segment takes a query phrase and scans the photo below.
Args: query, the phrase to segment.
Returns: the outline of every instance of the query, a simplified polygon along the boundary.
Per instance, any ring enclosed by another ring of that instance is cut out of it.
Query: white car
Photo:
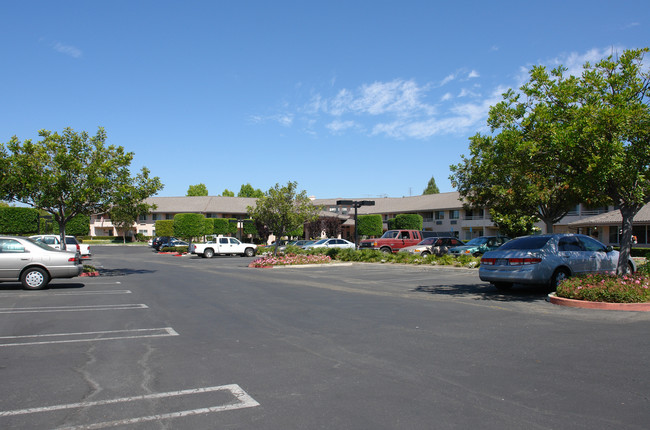
[[[82,258],[87,258],[91,257],[90,245],[84,244],[79,243],[77,239],[73,236],[66,235],[66,250],[71,251],[75,251],[79,252]],[[30,239],[43,243],[55,249],[60,250],[62,249],[59,235],[49,234],[51,235],[38,235],[30,236]]]
[[[332,238],[328,239],[322,239],[315,242],[311,244],[304,246],[303,249],[308,250],[316,248],[334,248],[351,249],[355,249],[355,244],[344,239],[339,239]]]

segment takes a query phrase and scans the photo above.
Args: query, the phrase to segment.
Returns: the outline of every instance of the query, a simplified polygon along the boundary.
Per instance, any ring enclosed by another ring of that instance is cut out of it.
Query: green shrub
[[[398,214],[394,219],[394,226],[393,228],[397,229],[422,230],[423,224],[423,217],[418,214]]]
[[[155,229],[157,237],[166,236],[174,236],[174,220],[157,220],[155,223]]]
[[[375,214],[371,215],[359,215],[357,218],[357,229],[358,235],[363,236],[381,236],[383,232],[383,223],[381,215]]]
[[[27,235],[37,233],[38,231],[39,214],[38,210],[32,208],[18,207],[0,207],[0,234],[21,235]]]

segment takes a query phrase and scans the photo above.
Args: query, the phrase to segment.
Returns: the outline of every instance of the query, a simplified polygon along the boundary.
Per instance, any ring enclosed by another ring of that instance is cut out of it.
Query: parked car
[[[404,252],[423,256],[423,257],[431,254],[438,255],[443,255],[447,253],[450,248],[465,245],[462,241],[452,237],[430,237],[423,240],[419,243],[417,245],[400,249],[400,253]]]
[[[159,250],[163,248],[170,247],[174,247],[189,246],[189,243],[175,238],[172,238],[166,242],[159,245]]]
[[[517,238],[506,243],[497,250],[488,252],[483,255],[479,271],[480,279],[491,283],[497,288],[502,290],[509,289],[514,283],[531,284],[546,284],[555,289],[562,280],[573,275],[594,273],[615,272],[619,258],[619,252],[586,235],[574,234],[545,234]],[[636,271],[636,266],[633,260],[629,259],[627,263],[631,272]]]
[[[25,289],[39,290],[46,287],[52,278],[71,278],[79,275],[83,269],[79,254],[76,250],[72,251],[57,250],[43,243],[24,237],[0,236],[0,282],[14,281],[20,281]]]
[[[449,249],[448,253],[453,256],[468,255],[477,257],[488,251],[494,250],[510,240],[510,238],[501,236],[483,236],[471,240],[462,246],[459,246]]]
[[[75,251],[79,252],[82,258],[90,258],[91,256],[90,245],[81,243],[73,236],[65,235],[66,250],[71,251]],[[39,242],[41,242],[55,249],[62,249],[59,235],[49,234],[47,235],[34,235],[29,237],[29,238]]]
[[[161,245],[166,243],[177,238],[170,236],[162,236],[160,237],[155,237],[152,242],[152,246],[156,251],[160,251]]]
[[[326,247],[327,248],[355,249],[355,244],[344,239],[331,238],[327,239],[322,239],[315,242],[311,244],[305,246],[303,249],[307,250]]]
[[[305,246],[316,242],[316,240],[295,240],[297,241],[290,242],[288,245],[299,247],[301,248]]]
[[[193,243],[189,250],[190,254],[195,254],[204,258],[211,258],[216,255],[239,255],[249,257],[254,256],[257,250],[257,245],[250,243],[243,243],[237,239],[232,237],[217,237],[206,243]]]

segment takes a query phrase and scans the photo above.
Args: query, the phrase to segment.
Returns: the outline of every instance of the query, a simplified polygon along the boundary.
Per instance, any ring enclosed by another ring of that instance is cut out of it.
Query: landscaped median
[[[468,256],[453,257],[449,255],[438,256],[430,255],[424,257],[408,253],[400,253],[392,254],[374,250],[361,250],[330,248],[318,248],[306,251],[296,247],[289,246],[284,252],[274,256],[271,249],[261,254],[261,257],[252,262],[248,267],[263,268],[278,266],[313,264],[325,264],[338,262],[396,263],[422,265],[444,265],[471,268],[478,268],[480,262],[479,258]]]
[[[629,275],[617,276],[613,274],[596,274],[569,278],[562,281],[558,287],[556,292],[549,294],[550,303],[572,307],[599,309],[637,311],[650,311],[650,277],[647,266],[641,267],[637,273]]]

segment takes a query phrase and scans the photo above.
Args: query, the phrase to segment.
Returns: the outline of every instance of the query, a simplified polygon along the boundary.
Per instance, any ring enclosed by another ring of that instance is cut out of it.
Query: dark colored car
[[[161,247],[161,245],[167,243],[176,238],[169,236],[160,236],[162,237],[157,237],[153,239],[151,247],[158,251],[159,251]]]
[[[488,251],[495,250],[511,239],[507,237],[497,236],[481,236],[473,239],[461,246],[454,247],[449,249],[448,253],[454,256],[469,255],[477,257]]]
[[[517,238],[506,243],[497,250],[488,252],[483,255],[479,272],[480,279],[491,283],[497,288],[503,290],[510,288],[514,283],[529,284],[546,284],[555,289],[562,280],[574,275],[596,273],[615,272],[618,264],[619,252],[586,235],[574,234],[545,234]],[[627,263],[631,272],[637,270],[634,261],[630,258]]]

